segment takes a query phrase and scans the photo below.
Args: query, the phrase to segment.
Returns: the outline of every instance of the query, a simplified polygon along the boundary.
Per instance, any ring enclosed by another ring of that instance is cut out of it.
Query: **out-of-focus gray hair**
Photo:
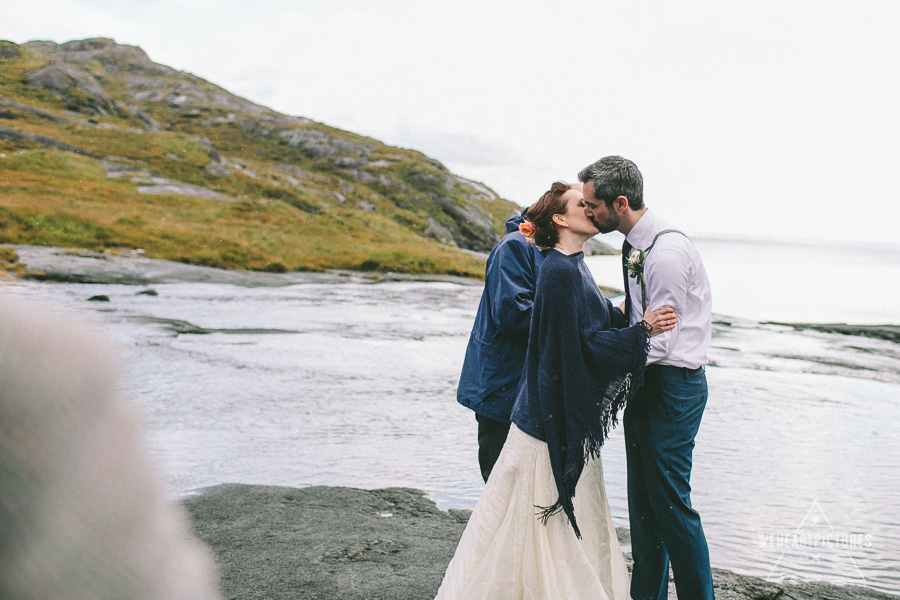
[[[146,451],[136,411],[120,396],[112,352],[87,332],[53,314],[0,296],[0,598],[23,600],[62,598],[69,600],[217,600],[213,560],[191,534],[184,510],[167,498],[158,475]]]
[[[604,201],[609,207],[617,197],[622,196],[627,198],[631,209],[638,210],[644,208],[643,195],[643,180],[642,175],[634,162],[617,155],[613,155],[602,158],[581,170],[578,175],[579,181],[584,184],[592,182],[594,186],[594,198]]]

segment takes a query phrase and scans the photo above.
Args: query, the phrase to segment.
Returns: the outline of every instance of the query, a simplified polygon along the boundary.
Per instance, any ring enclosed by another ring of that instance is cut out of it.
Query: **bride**
[[[585,215],[582,194],[577,184],[556,183],[527,212],[522,231],[540,247],[553,248],[544,261],[537,283],[525,367],[513,412],[509,436],[448,567],[435,600],[577,600],[626,600],[629,596],[629,577],[611,518],[604,485],[600,449],[619,410],[641,384],[650,337],[675,327],[674,309],[647,310],[641,323],[628,328],[624,315],[602,297],[584,261],[583,244],[599,232]]]

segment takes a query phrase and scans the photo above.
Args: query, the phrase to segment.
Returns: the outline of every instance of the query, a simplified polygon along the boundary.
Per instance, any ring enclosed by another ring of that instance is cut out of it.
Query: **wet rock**
[[[294,488],[229,484],[207,488],[184,502],[193,519],[195,534],[208,544],[218,559],[223,597],[236,599],[347,600],[423,600],[434,597],[471,512],[467,510],[440,511],[421,491],[405,488],[366,490],[344,487],[322,487]],[[859,587],[842,587],[820,582],[787,585],[713,568],[715,595],[720,600],[899,600],[894,596]],[[628,543],[627,529],[616,530],[621,541]],[[670,598],[675,598],[674,584],[670,584]]]
[[[900,326],[896,325],[860,325],[838,324],[794,323],[767,322],[763,324],[781,325],[791,327],[797,330],[810,330],[819,331],[825,333],[833,333],[881,339],[897,343],[900,343]]]
[[[449,509],[447,512],[461,523],[466,524],[471,516],[473,511],[470,509]]]
[[[188,499],[185,503],[194,520],[196,533],[218,556],[223,596],[227,598],[258,599],[422,600],[434,596],[464,526],[458,519],[440,510],[419,491],[401,488],[368,491],[349,488],[314,487],[299,489],[265,486],[223,485],[203,490],[200,496]]]
[[[153,289],[146,289],[148,290],[143,290],[136,293],[135,295],[140,296],[150,296],[155,297],[159,295],[157,291]]]
[[[302,332],[294,330],[290,330],[266,328],[203,328],[186,321],[173,319],[162,318],[147,316],[134,316],[129,318],[135,322],[160,325],[165,329],[177,335],[204,335],[216,333],[239,335],[262,335],[294,334]]]
[[[95,295],[88,298],[88,301],[97,302],[110,302],[110,298],[106,295]]]
[[[286,273],[282,274],[247,271],[233,271],[137,256],[123,256],[50,247],[17,245],[14,249],[29,271],[26,277],[37,280],[76,283],[117,284],[148,286],[174,282],[219,283],[248,287],[274,287],[292,285],[298,282],[330,277],[323,274],[303,273]]]

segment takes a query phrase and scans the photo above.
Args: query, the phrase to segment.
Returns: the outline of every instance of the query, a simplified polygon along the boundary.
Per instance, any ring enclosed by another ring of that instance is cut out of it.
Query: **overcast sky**
[[[897,242],[900,219],[900,6],[898,0],[725,2],[709,0],[660,1],[518,0],[260,0],[256,2],[208,0],[3,0],[0,38],[21,43],[35,38],[61,42],[99,36],[142,47],[155,61],[192,72],[256,103],[424,152],[459,174],[483,182],[517,203],[529,205],[556,179],[574,180],[579,169],[606,154],[620,154],[634,160],[644,172],[646,203],[690,234]]]

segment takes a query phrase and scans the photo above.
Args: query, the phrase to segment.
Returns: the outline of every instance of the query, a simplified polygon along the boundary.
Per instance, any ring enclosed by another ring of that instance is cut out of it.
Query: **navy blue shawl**
[[[551,464],[559,498],[551,507],[540,507],[543,521],[563,509],[578,537],[580,533],[575,518],[573,501],[576,485],[589,457],[597,457],[611,427],[616,424],[618,412],[641,385],[650,339],[642,325],[612,329],[613,322],[623,320],[621,313],[602,297],[584,261],[583,252],[567,256],[553,250],[544,261],[537,283],[525,366],[512,419],[523,431],[547,442]]]

